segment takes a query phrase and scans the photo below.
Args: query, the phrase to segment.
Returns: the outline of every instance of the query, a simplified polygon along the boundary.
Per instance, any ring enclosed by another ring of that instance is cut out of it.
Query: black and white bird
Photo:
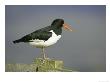
[[[48,47],[56,43],[61,37],[62,31],[62,27],[63,27],[68,30],[71,31],[72,31],[72,30],[68,24],[65,24],[63,19],[55,19],[50,26],[45,27],[35,31],[17,40],[13,41],[13,43],[18,43],[22,42],[29,43],[29,44],[38,48],[41,48],[42,49],[42,53],[44,60],[46,58],[45,51],[44,53],[44,48]]]

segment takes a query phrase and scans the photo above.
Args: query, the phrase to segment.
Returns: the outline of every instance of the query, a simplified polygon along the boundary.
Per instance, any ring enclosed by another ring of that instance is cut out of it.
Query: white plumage
[[[56,43],[61,37],[61,35],[58,35],[58,36],[52,31],[54,30],[49,31],[52,32],[52,36],[46,41],[37,39],[31,40],[29,40],[34,42],[29,42],[29,44],[38,48],[47,47],[52,45]]]

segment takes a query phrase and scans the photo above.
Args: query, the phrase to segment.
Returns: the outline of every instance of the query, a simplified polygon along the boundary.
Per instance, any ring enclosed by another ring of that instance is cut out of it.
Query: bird
[[[45,27],[37,30],[31,33],[26,35],[19,39],[13,41],[14,44],[22,42],[27,43],[28,43],[33,46],[37,48],[41,48],[42,50],[42,58],[45,59],[47,58],[45,52],[45,48],[46,48],[56,43],[57,43],[57,42],[61,37],[62,32],[62,28],[63,26],[65,30],[66,29],[70,31],[74,31],[70,28],[72,27],[68,25],[70,24],[65,23],[64,20],[65,19],[55,19],[51,24],[51,25]]]

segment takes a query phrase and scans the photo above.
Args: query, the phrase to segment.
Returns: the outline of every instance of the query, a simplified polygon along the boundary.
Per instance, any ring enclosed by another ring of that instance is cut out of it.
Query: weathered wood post
[[[33,63],[37,65],[37,71],[43,72],[50,71],[57,71],[63,69],[63,61],[60,60],[48,59],[36,58]]]
[[[73,70],[65,69],[64,64],[63,66],[63,61],[61,60],[50,59],[46,58],[48,59],[37,58],[33,60],[35,61],[32,62],[32,64],[6,64],[5,69],[6,72],[73,72]],[[74,71],[76,71],[75,69]]]

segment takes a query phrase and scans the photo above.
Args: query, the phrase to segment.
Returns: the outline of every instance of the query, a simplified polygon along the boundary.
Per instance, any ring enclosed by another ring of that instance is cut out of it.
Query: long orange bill
[[[64,28],[70,31],[73,31],[69,25],[65,23],[63,25]]]

